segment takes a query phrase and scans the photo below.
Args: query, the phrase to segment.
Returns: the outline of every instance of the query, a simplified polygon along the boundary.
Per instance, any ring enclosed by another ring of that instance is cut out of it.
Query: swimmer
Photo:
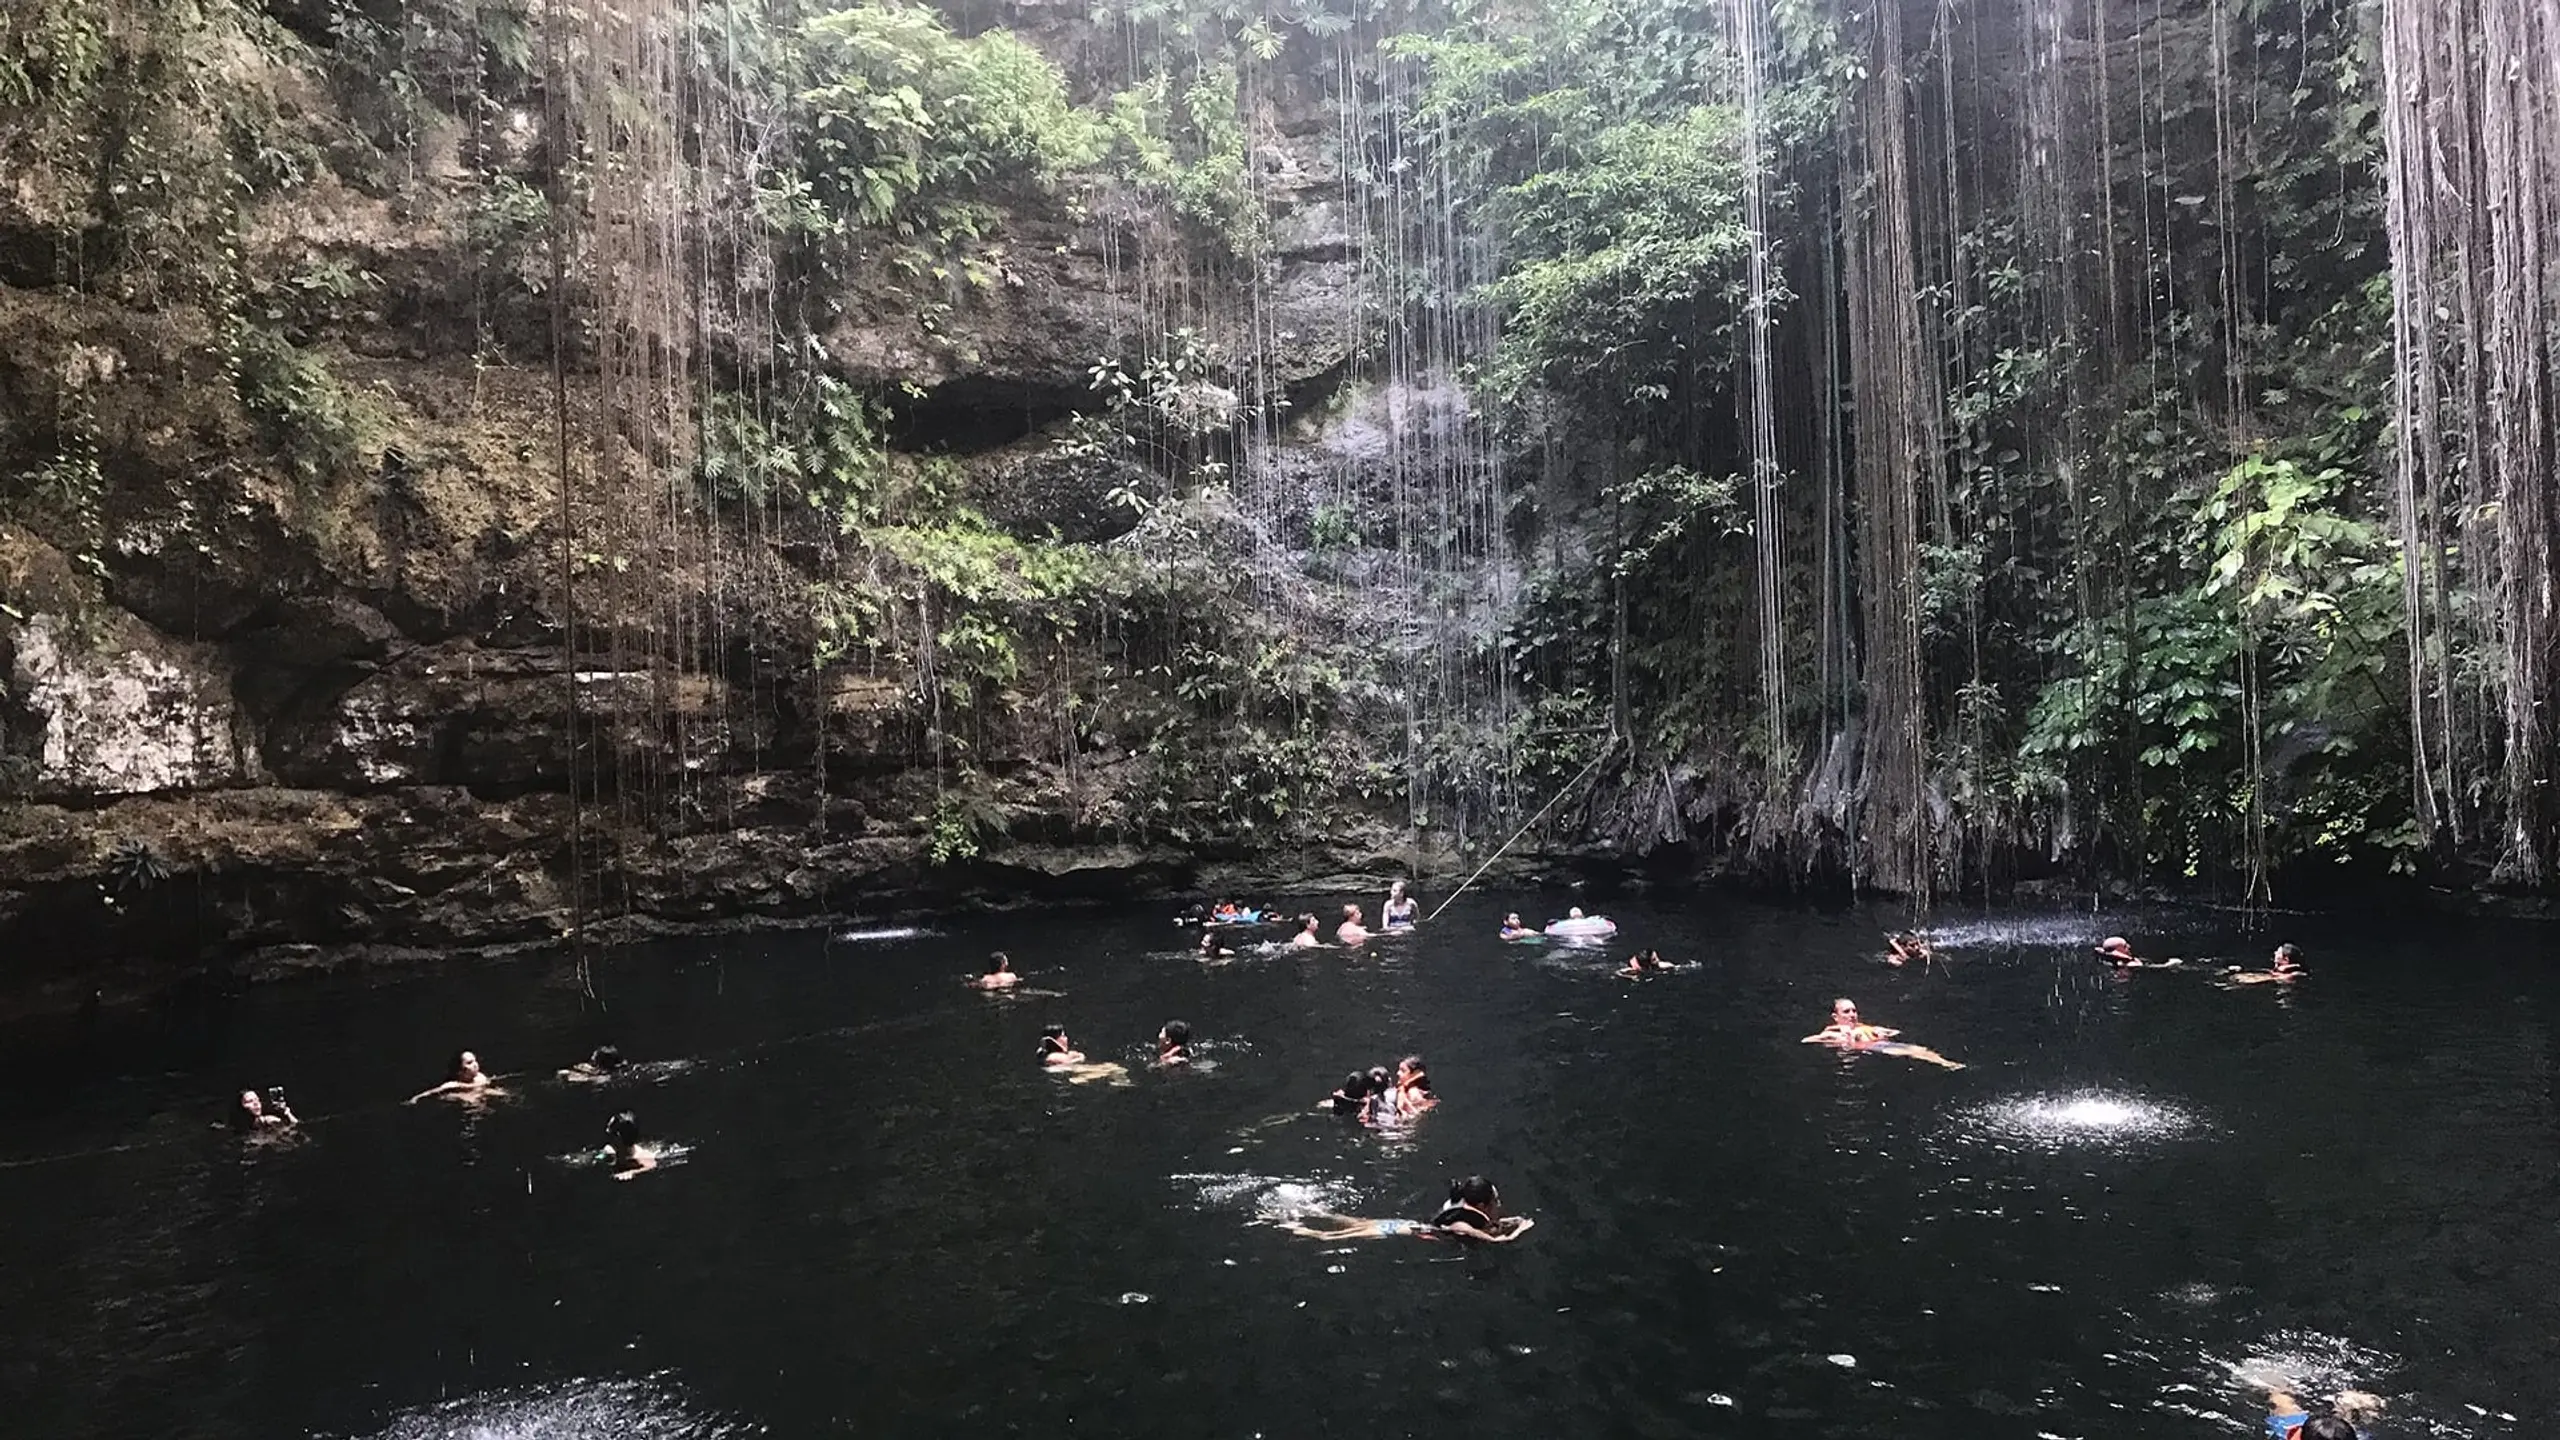
[[[2282,943],[2273,952],[2270,970],[2264,971],[2247,971],[2234,966],[2228,973],[2229,980],[2236,984],[2287,983],[2297,980],[2307,973],[2298,962],[2299,949],[2291,943]]]
[[[1300,917],[1300,929],[1286,944],[1291,948],[1324,948],[1320,938],[1318,918],[1312,914],[1305,914]]]
[[[1074,1066],[1085,1063],[1086,1058],[1083,1052],[1074,1049],[1062,1024],[1044,1025],[1039,1050],[1041,1062],[1046,1067]]]
[[[1886,964],[1898,967],[1917,960],[1925,967],[1934,957],[1934,949],[1928,940],[1918,932],[1888,934],[1888,953],[1884,960]]]
[[[1239,923],[1243,917],[1241,909],[1230,900],[1220,899],[1215,903],[1210,913],[1210,923],[1222,925]]]
[[[1361,907],[1356,904],[1346,904],[1343,908],[1344,917],[1336,932],[1338,940],[1345,945],[1360,945],[1370,938],[1370,933],[1363,925]]]
[[[1341,1085],[1317,1107],[1346,1118],[1359,1118],[1365,1115],[1367,1108],[1369,1079],[1366,1072],[1354,1071],[1347,1075]]]
[[[1366,1074],[1368,1104],[1362,1116],[1364,1123],[1374,1126],[1394,1125],[1406,1116],[1403,1093],[1392,1074],[1383,1066],[1371,1068]]]
[[[1202,930],[1200,943],[1197,949],[1197,958],[1203,961],[1212,961],[1233,958],[1237,952],[1220,944],[1218,932],[1212,927]]]
[[[1393,1082],[1397,1090],[1401,1112],[1407,1114],[1417,1114],[1437,1104],[1422,1056],[1409,1055],[1400,1060]]]
[[[493,1078],[484,1071],[474,1052],[466,1050],[455,1053],[450,1064],[447,1078],[436,1086],[412,1096],[407,1103],[414,1104],[425,1099],[448,1095],[468,1100],[501,1093]]]
[[[1539,932],[1524,926],[1517,911],[1505,915],[1498,935],[1499,939],[1507,942],[1539,937]]]
[[[1164,1067],[1187,1066],[1192,1060],[1190,1045],[1191,1032],[1187,1022],[1175,1018],[1161,1027],[1158,1038],[1159,1048],[1157,1064]]]
[[[623,1111],[612,1117],[606,1127],[607,1144],[600,1157],[612,1162],[615,1180],[629,1180],[657,1166],[659,1158],[656,1148],[641,1144],[641,1130],[632,1111]]]
[[[2369,1424],[2381,1415],[2386,1402],[2371,1393],[2352,1390],[2341,1391],[2332,1401],[2328,1413],[2312,1414],[2283,1383],[2266,1384],[2268,1413],[2264,1423],[2271,1440],[2357,1440],[2357,1424]]]
[[[1382,910],[1381,920],[1384,928],[1391,930],[1413,928],[1418,922],[1418,903],[1407,895],[1405,881],[1399,880],[1393,882]]]
[[[1638,979],[1669,972],[1676,968],[1672,963],[1664,960],[1655,949],[1634,954],[1623,968],[1615,973],[1622,978]]]
[[[1864,1024],[1853,1001],[1842,998],[1835,1000],[1830,1023],[1824,1030],[1803,1038],[1800,1043],[1829,1045],[1846,1050],[1869,1051],[1919,1060],[1952,1070],[1963,1069],[1962,1065],[1927,1047],[1898,1042],[1899,1030]]]
[[[2176,958],[2160,961],[2148,961],[2135,955],[2126,939],[2120,936],[2109,936],[2096,947],[2098,956],[2121,971],[2133,968],[2167,968],[2183,965],[2183,960]]]
[[[572,1083],[597,1083],[610,1079],[627,1062],[617,1047],[607,1044],[596,1047],[588,1057],[558,1072],[559,1078]]]
[[[1010,958],[1004,951],[990,953],[988,971],[968,982],[974,988],[993,990],[1009,988],[1017,984],[1020,977],[1012,968]]]
[[[282,1087],[274,1087],[263,1097],[254,1089],[242,1089],[229,1114],[229,1126],[237,1132],[248,1133],[277,1130],[298,1125],[298,1119],[287,1104]]]
[[[1471,1176],[1451,1184],[1448,1200],[1430,1222],[1367,1218],[1317,1212],[1280,1222],[1282,1228],[1300,1236],[1331,1241],[1396,1238],[1451,1239],[1507,1244],[1525,1234],[1535,1223],[1527,1217],[1504,1216],[1498,1191],[1485,1177]]]

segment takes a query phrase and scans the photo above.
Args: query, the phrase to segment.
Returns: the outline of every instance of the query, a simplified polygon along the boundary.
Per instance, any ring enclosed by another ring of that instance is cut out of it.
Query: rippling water
[[[0,1026],[12,1123],[0,1148],[0,1380],[11,1433],[33,1436],[698,1437],[817,1434],[1638,1436],[2206,1437],[2254,1429],[2254,1377],[2381,1391],[2394,1405],[2383,1434],[2497,1436],[2560,1412],[2552,984],[2544,931],[2439,925],[2406,931],[2293,917],[2285,938],[2088,915],[1950,916],[1938,966],[1877,964],[1883,913],[1769,911],[1718,898],[1607,906],[1626,932],[1609,950],[1496,944],[1501,911],[1561,913],[1565,895],[1469,897],[1426,931],[1369,948],[1197,963],[1166,918],[1064,915],[832,941],[820,935],[675,944],[601,959],[591,1001],[566,968],[528,962],[260,990],[219,1013]],[[1468,1171],[1489,1173],[1537,1230],[1503,1250],[1294,1238],[1270,1223],[1318,1211],[1419,1218]],[[1365,1131],[1310,1111],[1347,1071],[1419,1051],[1446,1103],[1396,1132]],[[310,1122],[299,1144],[249,1150],[207,1127],[224,1092],[280,1082]],[[1800,1045],[1837,994],[1968,1068]],[[522,1083],[484,1111],[398,1104],[463,1044]],[[682,1162],[622,1184],[584,1158],[618,1108],[682,1148]],[[2206,962],[2259,962],[2276,937],[2303,942],[2314,976],[2288,993],[2221,987]],[[1073,1085],[1032,1063],[1039,1026],[1052,1018],[1131,1083]],[[650,1066],[608,1087],[564,1086],[551,1071],[607,1039]],[[2109,930],[2192,968],[2113,977],[2086,950]],[[1183,1017],[1211,1063],[1188,1075],[1150,1069],[1156,1026]],[[988,997],[960,985],[994,947],[1010,951],[1031,993]],[[1606,973],[1639,944],[1700,967],[1633,984]]]

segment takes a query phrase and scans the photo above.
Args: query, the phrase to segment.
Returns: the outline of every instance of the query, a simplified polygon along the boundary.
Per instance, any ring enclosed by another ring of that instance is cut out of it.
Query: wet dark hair
[[[2287,942],[2276,947],[2275,956],[2278,962],[2290,962],[2299,963],[2299,950],[2294,944]]]
[[[2314,1416],[2305,1422],[2298,1432],[2300,1440],[2357,1440],[2357,1432],[2349,1422],[2334,1414]]]
[[[988,974],[1000,973],[1011,965],[1009,955],[1002,951],[996,951],[990,953]]]
[[[1176,1046],[1187,1046],[1191,1036],[1191,1030],[1187,1022],[1179,1019],[1167,1021],[1162,1028],[1162,1040]]]
[[[1041,1053],[1064,1053],[1068,1048],[1065,1027],[1061,1024],[1052,1023],[1044,1026],[1042,1032]]]
[[[1341,1093],[1345,1098],[1357,1100],[1365,1097],[1369,1090],[1370,1078],[1366,1072],[1354,1071],[1347,1075],[1339,1088]]]
[[[1315,927],[1319,924],[1318,917],[1311,913],[1301,915],[1300,922],[1302,929]]]
[[[234,1130],[254,1130],[258,1123],[258,1114],[252,1111],[241,1100],[242,1095],[252,1093],[251,1088],[244,1086],[234,1092],[228,1111],[228,1122]]]
[[[1450,1183],[1448,1194],[1449,1203],[1453,1205],[1462,1204],[1481,1209],[1493,1203],[1495,1196],[1495,1187],[1489,1179],[1481,1175],[1472,1175]]]
[[[609,1044],[596,1046],[589,1059],[589,1063],[599,1070],[611,1071],[620,1067],[625,1063],[624,1057],[616,1046]]]
[[[1391,1072],[1384,1067],[1373,1067],[1365,1074],[1370,1094],[1385,1095],[1394,1088],[1394,1078]]]
[[[636,1146],[641,1138],[641,1131],[634,1113],[626,1110],[616,1114],[608,1120],[605,1131],[608,1142],[615,1151],[626,1153]]]
[[[1425,1061],[1418,1055],[1409,1055],[1400,1060],[1400,1068],[1411,1070],[1416,1088],[1428,1093],[1431,1089]]]
[[[1211,953],[1219,948],[1219,940],[1218,931],[1213,928],[1205,928],[1201,931],[1199,949],[1205,953]]]

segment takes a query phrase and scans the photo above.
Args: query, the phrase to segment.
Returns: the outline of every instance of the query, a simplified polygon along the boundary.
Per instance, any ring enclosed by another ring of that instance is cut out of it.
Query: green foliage
[[[1070,105],[1061,73],[1036,51],[1003,30],[963,39],[924,6],[888,0],[835,11],[807,22],[803,63],[810,80],[799,96],[808,116],[808,179],[815,203],[843,227],[891,229],[908,236],[927,233],[931,225],[963,223],[957,212],[986,188],[1050,178],[1096,158],[1100,138],[1093,120]]]
[[[269,329],[247,327],[236,336],[235,385],[239,399],[265,439],[299,479],[309,484],[340,477],[359,467],[366,451],[376,446],[387,423],[380,404],[371,397],[346,387],[319,356],[294,346]]]
[[[1004,835],[1009,827],[1008,816],[982,776],[973,771],[963,771],[954,784],[939,791],[931,814],[915,818],[927,829],[927,860],[936,867],[978,858],[984,841]]]

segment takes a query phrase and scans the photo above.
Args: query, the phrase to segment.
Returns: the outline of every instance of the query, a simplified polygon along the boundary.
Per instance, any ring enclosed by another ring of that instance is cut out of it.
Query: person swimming
[[[1278,1222],[1283,1229],[1297,1235],[1328,1241],[1398,1238],[1459,1240],[1499,1244],[1513,1242],[1535,1225],[1530,1218],[1504,1215],[1498,1189],[1483,1176],[1470,1176],[1451,1184],[1446,1201],[1430,1222],[1348,1216],[1325,1212],[1314,1212]]]
[[[1926,937],[1917,932],[1901,932],[1887,935],[1888,953],[1885,958],[1885,964],[1900,967],[1914,961],[1927,965],[1934,957],[1934,949]]]
[[[2270,969],[2265,971],[2248,971],[2234,966],[2228,973],[2228,980],[2237,984],[2287,983],[2300,979],[2307,973],[2298,963],[2299,949],[2289,942],[2278,945],[2273,953]]]
[[[1158,1040],[1159,1045],[1158,1066],[1189,1065],[1193,1058],[1190,1047],[1191,1030],[1186,1021],[1175,1019],[1167,1022],[1160,1029]]]
[[[2358,1440],[2357,1426],[2378,1419],[2386,1404],[2379,1396],[2364,1391],[2344,1390],[2334,1397],[2327,1413],[2314,1413],[2295,1396],[2287,1383],[2265,1383],[2268,1411],[2264,1424],[2270,1440]]]
[[[1382,1065],[1368,1069],[1365,1076],[1367,1104],[1362,1116],[1364,1123],[1374,1126],[1391,1126],[1408,1117],[1404,1093],[1397,1083],[1396,1076]]]
[[[449,1064],[447,1078],[438,1084],[411,1097],[407,1103],[414,1104],[425,1099],[449,1095],[466,1099],[501,1093],[493,1078],[484,1071],[474,1052],[466,1050],[456,1052]]]
[[[1082,1065],[1086,1060],[1085,1054],[1074,1048],[1062,1024],[1051,1023],[1043,1027],[1038,1056],[1044,1066],[1055,1067]]]
[[[228,1115],[228,1123],[233,1130],[246,1134],[278,1131],[299,1125],[298,1118],[287,1103],[282,1087],[274,1087],[264,1096],[254,1089],[242,1089]]]
[[[1391,930],[1413,928],[1419,921],[1418,903],[1407,895],[1405,881],[1397,880],[1392,883],[1381,913],[1382,927]]]
[[[991,990],[1010,988],[1019,982],[1019,975],[1013,971],[1009,955],[1005,952],[997,951],[990,954],[988,962],[989,970],[967,983],[976,988]]]
[[[2122,936],[2108,936],[2095,948],[2098,956],[2120,971],[2135,968],[2168,968],[2183,965],[2183,960],[2175,958],[2161,961],[2146,960],[2135,955],[2128,941]]]
[[[1662,958],[1657,950],[1648,950],[1632,955],[1625,966],[1615,973],[1622,978],[1646,978],[1650,976],[1669,972],[1677,967]]]
[[[627,1110],[616,1114],[608,1122],[606,1128],[607,1144],[602,1155],[612,1163],[615,1180],[628,1180],[657,1166],[660,1158],[656,1149],[643,1143],[642,1133],[634,1114]]]
[[[1540,932],[1525,926],[1517,912],[1512,912],[1505,915],[1498,937],[1506,942],[1539,937]]]
[[[1243,918],[1243,910],[1230,900],[1220,899],[1215,903],[1210,913],[1210,923],[1223,925],[1240,923]]]
[[[1209,961],[1233,958],[1238,952],[1221,944],[1218,931],[1212,927],[1202,931],[1196,954],[1200,960]]]
[[[1347,1075],[1335,1091],[1319,1104],[1319,1108],[1345,1118],[1356,1119],[1365,1116],[1368,1107],[1369,1081],[1367,1072],[1355,1070]]]
[[[1900,1042],[1897,1038],[1902,1032],[1891,1028],[1869,1025],[1862,1021],[1853,1000],[1843,998],[1835,1000],[1830,1023],[1824,1030],[1803,1038],[1802,1043],[1828,1045],[1845,1050],[1867,1051],[1920,1060],[1952,1071],[1965,1067],[1928,1047]]]
[[[612,1078],[626,1063],[625,1058],[616,1046],[607,1044],[597,1046],[589,1056],[558,1072],[559,1078],[572,1083],[599,1083]]]
[[[1323,943],[1319,934],[1320,923],[1316,915],[1310,913],[1300,916],[1300,928],[1286,944],[1292,948],[1323,948]]]
[[[1370,938],[1370,933],[1363,924],[1361,907],[1355,903],[1343,905],[1344,918],[1336,930],[1337,939],[1344,945],[1360,945]]]
[[[1400,1059],[1393,1082],[1398,1092],[1400,1112],[1407,1115],[1417,1114],[1437,1104],[1422,1056],[1409,1055]]]

